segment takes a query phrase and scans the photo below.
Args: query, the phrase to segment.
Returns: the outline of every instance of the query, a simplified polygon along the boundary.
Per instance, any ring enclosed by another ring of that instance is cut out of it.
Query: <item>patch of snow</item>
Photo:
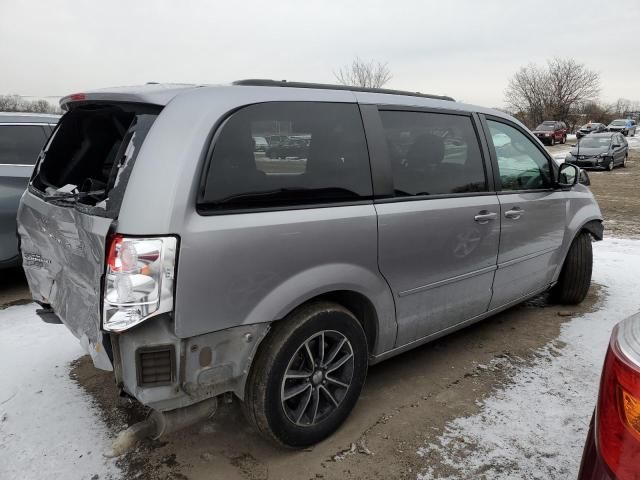
[[[593,281],[606,287],[606,295],[599,310],[574,319],[563,326],[558,340],[535,352],[535,361],[528,366],[514,366],[513,383],[499,390],[482,402],[480,413],[448,422],[441,436],[418,451],[418,455],[428,461],[440,463],[439,474],[428,464],[419,476],[419,480],[459,478],[508,479],[518,478],[537,479],[562,478],[576,478],[588,427],[597,397],[600,374],[611,331],[614,325],[640,309],[640,297],[635,293],[640,284],[637,274],[640,269],[640,240],[608,239],[594,244],[594,268]]]
[[[0,309],[0,419],[0,479],[35,479],[39,478],[88,479],[98,475],[100,479],[121,478],[121,473],[113,461],[102,457],[110,446],[108,432],[88,395],[69,378],[70,362],[85,354],[78,342],[64,326],[43,323],[36,314],[34,304]]]

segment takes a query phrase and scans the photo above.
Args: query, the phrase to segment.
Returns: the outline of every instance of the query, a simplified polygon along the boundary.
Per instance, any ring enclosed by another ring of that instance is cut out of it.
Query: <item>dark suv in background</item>
[[[545,144],[552,145],[556,143],[560,143],[564,144],[566,141],[568,129],[565,123],[560,121],[544,121],[533,130],[534,135]]]
[[[599,133],[607,131],[607,126],[601,123],[590,122],[584,125],[579,129],[577,130],[576,134],[577,140],[589,134],[594,133]]]
[[[20,198],[26,188],[35,163],[42,148],[58,121],[59,116],[55,115],[28,114],[23,113],[0,113],[0,268],[17,265],[18,255],[16,217]]]

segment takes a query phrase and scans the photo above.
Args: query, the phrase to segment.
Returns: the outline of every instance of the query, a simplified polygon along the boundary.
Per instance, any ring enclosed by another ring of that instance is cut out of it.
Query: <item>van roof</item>
[[[95,102],[118,102],[141,103],[160,106],[165,106],[175,98],[197,96],[199,103],[208,100],[215,102],[223,101],[224,105],[242,104],[245,99],[249,103],[261,102],[271,97],[275,100],[343,101],[352,101],[363,104],[377,104],[400,105],[483,113],[505,118],[520,123],[508,114],[499,110],[454,101],[451,97],[384,89],[371,89],[337,85],[253,79],[254,80],[242,80],[228,84],[209,85],[201,84],[149,83],[144,85],[101,89],[69,95],[61,99],[60,104],[63,110],[76,103]]]
[[[65,108],[71,103],[86,101],[114,100],[116,98],[121,101],[140,103],[147,103],[164,106],[175,97],[187,91],[199,88],[213,88],[227,85],[184,84],[162,83],[149,82],[145,85],[107,88],[68,95],[59,100],[61,107]],[[249,86],[264,87],[299,88],[327,90],[336,90],[386,94],[419,97],[439,100],[454,101],[454,99],[448,96],[435,95],[391,89],[373,88],[315,83],[281,81],[266,79],[246,79],[232,82],[231,86],[245,87]]]

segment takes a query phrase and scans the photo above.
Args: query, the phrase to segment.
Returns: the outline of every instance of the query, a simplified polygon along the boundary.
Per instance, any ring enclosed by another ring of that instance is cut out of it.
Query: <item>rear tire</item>
[[[353,314],[341,305],[329,302],[318,302],[301,307],[285,319],[274,324],[272,331],[259,347],[247,380],[243,409],[248,421],[265,437],[282,445],[297,448],[310,446],[329,436],[344,422],[357,401],[365,380],[368,366],[368,352],[366,336],[361,325]]]
[[[554,146],[555,144],[555,137],[552,136],[550,140],[550,146]]]
[[[570,247],[569,251],[563,265],[558,282],[553,288],[551,292],[553,301],[561,304],[576,305],[583,301],[588,292],[591,282],[593,259],[591,238],[589,233],[583,231],[577,235]]]

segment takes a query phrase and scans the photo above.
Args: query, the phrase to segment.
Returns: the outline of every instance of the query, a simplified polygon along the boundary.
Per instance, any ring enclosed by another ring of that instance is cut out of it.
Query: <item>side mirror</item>
[[[586,171],[582,169],[580,169],[579,176],[579,183],[587,186],[591,185],[590,179]]]
[[[576,166],[572,164],[564,163],[559,167],[557,187],[562,188],[570,188],[574,186],[578,183],[580,173],[580,169]]]

